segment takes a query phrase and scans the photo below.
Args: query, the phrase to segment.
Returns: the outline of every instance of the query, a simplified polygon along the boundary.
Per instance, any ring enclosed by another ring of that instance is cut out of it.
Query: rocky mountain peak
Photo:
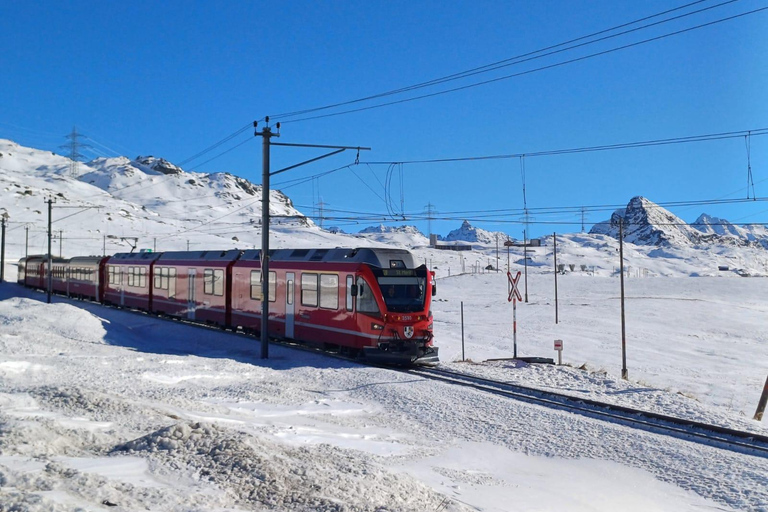
[[[167,175],[174,175],[183,173],[184,171],[179,167],[162,158],[158,158],[151,156],[137,156],[134,162],[140,165]]]

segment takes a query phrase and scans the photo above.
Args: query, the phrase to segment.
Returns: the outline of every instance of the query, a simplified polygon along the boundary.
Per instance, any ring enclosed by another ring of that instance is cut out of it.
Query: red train
[[[270,303],[268,329],[270,336],[338,348],[346,353],[389,364],[437,364],[438,348],[434,346],[431,298],[436,292],[434,274],[424,265],[416,266],[412,255],[407,250],[378,248],[284,249],[271,251],[268,299]],[[261,252],[257,250],[120,253],[110,257],[81,257],[52,260],[52,288],[55,293],[256,333],[261,331],[262,317]],[[18,282],[24,286],[47,289],[47,256],[30,256],[19,261]]]

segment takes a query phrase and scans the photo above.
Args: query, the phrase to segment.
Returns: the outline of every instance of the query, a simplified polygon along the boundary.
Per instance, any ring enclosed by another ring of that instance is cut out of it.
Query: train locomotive
[[[53,258],[51,264],[52,291],[59,294],[247,332],[260,333],[262,328],[262,279],[268,279],[269,318],[267,327],[270,336],[329,348],[376,363],[395,365],[434,365],[439,362],[438,349],[434,344],[431,299],[436,293],[435,274],[424,265],[417,266],[408,250],[383,248],[315,248],[311,249],[278,249],[270,252],[269,276],[261,275],[261,250],[190,251],[121,253],[104,257]],[[18,283],[28,287],[47,289],[48,256],[30,256],[19,260]]]

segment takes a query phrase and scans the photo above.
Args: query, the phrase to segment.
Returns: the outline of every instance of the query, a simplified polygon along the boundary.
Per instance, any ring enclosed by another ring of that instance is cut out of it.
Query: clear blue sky
[[[74,125],[96,142],[101,155],[156,155],[178,163],[261,117],[363,97],[437,78],[540,49],[684,5],[686,1],[653,0],[497,2],[471,1],[261,2],[99,2],[5,1],[0,9],[0,137],[54,151]],[[280,142],[371,146],[373,151],[361,153],[361,161],[396,161],[523,153],[768,128],[768,10],[609,54],[431,98],[340,116],[282,125]],[[744,138],[689,144],[525,158],[528,208],[625,204],[632,196],[643,195],[656,202],[746,197],[747,157]],[[402,197],[408,223],[427,231],[427,222],[408,214],[422,214],[428,202],[447,220],[433,223],[433,231],[444,234],[460,224],[461,211],[523,208],[520,159],[444,164],[407,164],[402,167]],[[328,211],[374,212],[385,219],[388,210],[382,196],[388,165],[359,166],[290,188],[279,184],[353,163],[355,154],[345,153],[273,178],[306,214],[321,196]],[[687,18],[570,51],[418,92],[428,93],[541,67],[768,6],[767,0],[740,0]],[[204,172],[227,171],[261,183],[261,142],[249,131],[184,167]],[[690,222],[703,211],[739,222],[768,222],[768,202],[725,207],[703,206],[672,210]],[[751,138],[751,161],[757,197],[768,195],[768,136]],[[532,235],[581,230],[579,214],[533,215]],[[273,148],[273,170],[319,155],[317,150]],[[499,223],[466,214],[477,225],[522,237],[519,215],[505,215]],[[401,208],[399,168],[392,178],[392,204]],[[587,224],[607,219],[609,212],[586,210]],[[664,17],[721,4],[708,0]],[[353,232],[364,226],[341,221],[325,221]],[[249,138],[246,144],[208,163],[202,162]]]

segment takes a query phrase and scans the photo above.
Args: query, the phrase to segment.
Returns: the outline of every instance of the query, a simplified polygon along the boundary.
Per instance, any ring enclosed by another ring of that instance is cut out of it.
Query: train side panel
[[[159,255],[155,253],[144,252],[140,253],[119,253],[109,258],[105,265],[106,281],[104,285],[104,302],[124,307],[150,311],[151,307],[151,285],[152,265]]]

